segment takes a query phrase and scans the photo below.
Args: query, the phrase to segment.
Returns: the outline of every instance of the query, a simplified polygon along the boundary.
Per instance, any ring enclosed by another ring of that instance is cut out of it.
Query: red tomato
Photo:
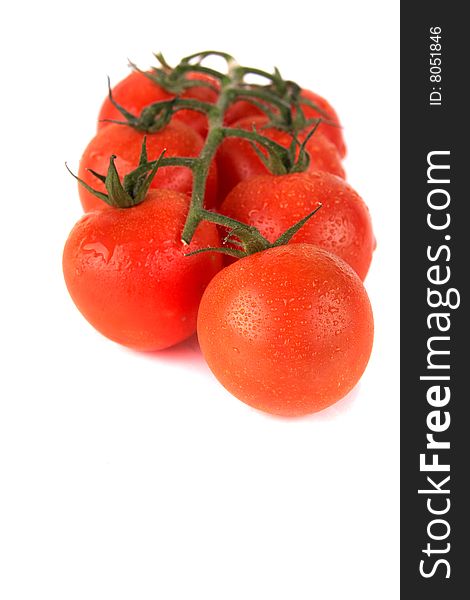
[[[238,100],[229,106],[224,116],[224,123],[229,126],[233,126],[234,123],[242,119],[247,117],[264,116],[265,114],[262,110],[253,104],[248,101],[242,100]]]
[[[144,137],[146,135],[148,160],[156,160],[164,149],[166,149],[165,157],[179,156],[188,157],[198,156],[203,145],[202,137],[192,129],[180,122],[173,121],[160,131],[152,134],[142,133],[129,126],[113,124],[99,131],[86,148],[81,158],[78,176],[95,189],[105,192],[104,184],[86,169],[92,169],[101,174],[106,174],[109,163],[109,157],[113,154],[117,156],[115,163],[120,176],[122,177],[137,167]],[[192,172],[188,167],[161,167],[152,182],[151,187],[169,189],[190,194],[192,189]],[[217,170],[215,164],[212,164],[208,175],[205,198],[207,207],[214,206],[217,190]],[[94,196],[79,184],[80,200],[86,212],[107,207],[104,202]]]
[[[255,408],[278,415],[295,416],[316,412],[341,399],[355,386],[366,367],[371,351],[373,339],[373,317],[368,297],[360,280],[351,268],[338,257],[309,244],[294,244],[274,248],[243,258],[219,272],[207,287],[200,304],[197,327],[200,345],[207,363],[219,381],[236,397]]]
[[[329,173],[317,172],[315,173],[296,173],[278,176],[265,175],[244,181],[236,186],[221,205],[220,212],[228,216],[256,227],[270,242],[274,242],[285,231],[315,209],[321,203],[322,207],[292,238],[291,243],[308,243],[316,245],[337,255],[349,264],[363,281],[368,271],[375,245],[369,211],[361,197],[343,180]]]
[[[300,95],[315,104],[322,110],[333,124],[322,122],[319,127],[319,131],[332,142],[333,142],[342,158],[346,155],[346,146],[344,140],[343,134],[338,115],[328,101],[312,91],[303,89]],[[325,119],[325,115],[302,103],[303,112],[307,119],[314,118],[320,118]]]
[[[133,71],[112,89],[112,95],[115,101],[135,116],[139,116],[143,108],[153,103],[173,98],[174,94],[168,92],[143,74],[137,71]],[[192,127],[204,137],[207,133],[208,124],[206,115],[199,112],[187,109],[176,112],[174,118]],[[104,119],[123,120],[123,116],[107,97],[104,101],[99,113],[98,130],[111,125]],[[181,97],[195,99],[211,103],[215,103],[218,94],[210,88],[202,86],[189,88],[182,93]],[[217,87],[217,82],[206,75],[197,73],[190,73],[187,78],[205,81]]]
[[[219,170],[219,201],[224,199],[227,195],[239,182],[256,176],[270,173],[248,140],[240,138],[226,138],[218,149],[217,158],[217,163]],[[311,159],[308,171],[326,171],[344,178],[345,174],[340,158],[335,146],[317,130],[307,143],[306,147]],[[254,126],[258,132],[288,149],[292,141],[292,137],[286,132],[273,128],[261,129],[268,121],[267,117],[259,116],[257,117],[247,117],[233,124],[232,127],[247,130],[252,130]],[[303,132],[299,136],[300,141],[304,140],[307,133]]]
[[[64,277],[71,297],[86,319],[99,331],[112,340],[135,349],[148,351],[162,349],[176,344],[194,333],[199,302],[205,287],[222,266],[221,256],[214,253],[203,253],[189,257],[184,255],[199,248],[220,244],[216,226],[207,222],[200,224],[190,246],[183,246],[181,235],[190,200],[186,195],[171,190],[150,190],[144,202],[134,207],[123,209],[110,208],[84,215],[74,227],[66,243],[63,258]]]

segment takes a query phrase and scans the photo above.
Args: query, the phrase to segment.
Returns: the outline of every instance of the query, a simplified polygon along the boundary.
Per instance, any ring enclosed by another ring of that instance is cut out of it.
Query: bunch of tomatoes
[[[368,208],[346,181],[342,161],[346,150],[338,115],[324,98],[282,77],[277,69],[272,73],[239,65],[228,53],[211,51],[193,54],[172,68],[160,54],[157,67],[142,72],[134,64],[131,74],[111,89],[98,114],[97,133],[83,152],[77,176],[84,214],[69,234],[63,254],[63,270],[68,291],[79,310],[96,329],[115,342],[145,352],[172,347],[197,332],[202,353],[216,378],[236,397],[259,410],[292,417],[318,411],[341,399],[353,388],[366,368],[373,342],[373,315],[363,283],[370,265],[375,244]],[[225,62],[226,68],[220,71],[206,65],[215,57]]]

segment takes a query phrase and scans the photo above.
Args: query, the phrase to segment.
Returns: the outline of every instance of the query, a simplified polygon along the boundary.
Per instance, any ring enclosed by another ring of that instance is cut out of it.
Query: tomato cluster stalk
[[[200,222],[205,220],[227,228],[230,233],[224,241],[230,242],[230,246],[206,249],[240,257],[287,243],[300,228],[317,212],[318,207],[281,235],[275,242],[271,243],[254,227],[205,208],[204,199],[207,178],[210,166],[222,141],[227,138],[236,137],[248,140],[267,167],[273,174],[281,174],[304,171],[308,168],[310,157],[305,147],[308,140],[315,132],[323,118],[306,120],[301,104],[309,104],[323,116],[323,111],[309,100],[300,97],[301,88],[294,82],[284,80],[277,69],[270,73],[260,69],[238,65],[233,57],[223,52],[207,51],[185,57],[175,68],[171,68],[161,54],[155,55],[161,65],[149,72],[139,71],[169,92],[180,94],[187,88],[195,86],[207,86],[217,91],[218,97],[214,104],[191,98],[183,98],[177,95],[173,99],[156,102],[144,108],[139,116],[133,115],[115,101],[109,86],[109,99],[124,117],[125,121],[113,121],[131,126],[140,131],[151,133],[158,131],[167,125],[177,111],[190,109],[204,114],[208,121],[208,134],[198,157],[161,157],[156,161],[148,161],[144,142],[139,165],[133,172],[124,177],[122,185],[115,182],[119,180],[112,159],[107,177],[94,173],[106,185],[108,192],[107,198],[99,197],[114,206],[129,207],[143,200],[141,190],[147,174],[165,166],[182,166],[190,168],[193,174],[191,202],[182,234],[182,241],[186,244],[190,243]],[[230,105],[239,100],[247,101],[262,111],[270,119],[266,127],[274,127],[288,131],[292,136],[292,144],[287,148],[268,138],[254,128],[249,130],[224,125],[224,116]],[[206,58],[215,56],[224,59],[227,66],[226,74],[206,66],[202,63]],[[244,80],[249,74],[267,79],[266,85],[248,83]],[[207,75],[218,85],[204,80],[187,78],[190,73]],[[311,125],[311,130],[301,144],[297,138],[297,133]],[[129,194],[130,190],[137,185],[140,193]],[[110,186],[114,186],[116,191],[110,191]],[[262,152],[260,146],[267,152]]]

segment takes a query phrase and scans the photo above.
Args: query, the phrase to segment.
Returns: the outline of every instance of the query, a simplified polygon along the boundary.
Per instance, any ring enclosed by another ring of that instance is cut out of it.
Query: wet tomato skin
[[[234,123],[242,119],[247,117],[264,116],[265,113],[260,108],[248,101],[244,100],[237,100],[228,107],[225,113],[224,118],[224,124],[230,126],[234,126]]]
[[[139,116],[143,108],[153,103],[173,98],[174,94],[168,92],[145,75],[137,71],[134,71],[112,88],[112,95],[114,100],[134,116]],[[185,109],[176,112],[172,118],[194,128],[203,138],[207,133],[208,125],[207,118],[203,113]],[[110,126],[109,120],[123,121],[123,117],[119,110],[111,102],[107,96],[100,109],[98,120],[98,130]],[[217,93],[213,89],[203,86],[195,86],[183,91],[180,97],[200,100],[205,102],[214,103],[217,99]],[[217,86],[217,82],[206,75],[194,73],[187,76],[192,79],[199,79]]]
[[[157,133],[144,133],[126,125],[113,124],[97,133],[85,150],[80,161],[78,176],[93,188],[102,192],[106,191],[104,185],[88,169],[92,169],[101,174],[107,174],[110,155],[116,155],[115,165],[121,178],[137,167],[144,137],[146,138],[148,160],[156,160],[164,149],[166,157],[178,156],[187,157],[198,156],[203,145],[202,137],[192,129],[180,122],[173,121]],[[178,166],[165,166],[158,171],[151,184],[152,188],[170,189],[188,194],[192,192],[192,172],[188,167]],[[215,206],[217,191],[217,169],[214,162],[210,168],[207,180],[205,200],[208,208]],[[85,211],[101,209],[108,205],[79,185],[80,200]]]
[[[219,173],[219,201],[223,201],[226,196],[239,182],[259,175],[268,174],[268,170],[248,140],[240,138],[227,138],[220,146],[217,155],[217,161]],[[318,171],[327,171],[344,179],[345,173],[337,148],[323,135],[318,130],[307,143],[306,148],[310,156],[309,172]],[[267,122],[266,117],[260,116],[252,117],[248,116],[233,124],[232,127],[247,130],[255,130],[288,149],[293,139],[288,133],[274,128],[264,128]],[[307,135],[307,131],[299,133],[299,142],[303,141]]]
[[[302,107],[304,114],[307,119],[316,118],[320,118],[324,120],[319,127],[319,131],[331,141],[336,147],[341,158],[344,158],[346,154],[346,147],[342,129],[339,118],[335,110],[327,100],[321,96],[309,90],[303,89],[301,96],[315,104],[321,110],[319,111],[303,103]]]
[[[208,365],[223,386],[240,400],[262,411],[282,416],[300,416],[321,410],[341,399],[356,385],[368,362],[373,343],[373,318],[369,300],[361,281],[351,268],[338,257],[309,244],[295,244],[267,250],[239,260],[218,273],[207,287],[200,304],[197,329],[200,346]]]
[[[215,225],[205,222],[199,226],[191,244],[183,247],[181,234],[189,204],[189,198],[183,194],[169,190],[150,190],[146,199],[140,205],[127,209],[110,208],[85,214],[74,227],[66,243],[63,255],[63,271],[67,287],[73,300],[86,319],[99,331],[112,340],[134,349],[148,351],[163,349],[182,341],[194,333],[199,302],[205,287],[222,266],[221,256],[214,253],[204,253],[188,257],[184,254],[200,248],[220,244]]]
[[[376,244],[368,208],[357,192],[343,180],[328,173],[316,172],[308,173],[304,172],[277,176],[271,175],[262,175],[239,183],[230,193],[220,207],[220,213],[256,227],[270,242],[274,242],[285,231],[315,209],[321,203],[322,207],[318,211],[292,238],[291,243],[308,243],[316,245],[337,255],[344,260],[356,271],[360,278],[364,280],[369,269]]]

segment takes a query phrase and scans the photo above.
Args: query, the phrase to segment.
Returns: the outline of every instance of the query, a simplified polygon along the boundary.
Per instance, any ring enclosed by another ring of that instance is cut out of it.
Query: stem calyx
[[[208,211],[202,210],[202,219],[222,226],[229,230],[223,241],[224,245],[220,247],[213,247],[203,248],[187,254],[187,256],[204,252],[218,252],[237,258],[241,258],[272,248],[288,244],[293,237],[321,208],[323,204],[319,203],[316,208],[285,231],[272,243],[267,240],[259,231],[256,227],[243,223],[229,217]]]
[[[147,162],[147,156],[146,139],[144,138],[142,145],[139,166],[121,179],[116,168],[115,163],[116,155],[111,155],[108,170],[106,176],[98,173],[92,169],[88,169],[91,173],[105,185],[107,194],[99,191],[93,188],[82,179],[77,176],[66,166],[69,171],[86,190],[109,205],[115,208],[130,208],[141,203],[145,198],[152,182],[161,164],[165,151],[162,152],[158,160],[151,163]]]

